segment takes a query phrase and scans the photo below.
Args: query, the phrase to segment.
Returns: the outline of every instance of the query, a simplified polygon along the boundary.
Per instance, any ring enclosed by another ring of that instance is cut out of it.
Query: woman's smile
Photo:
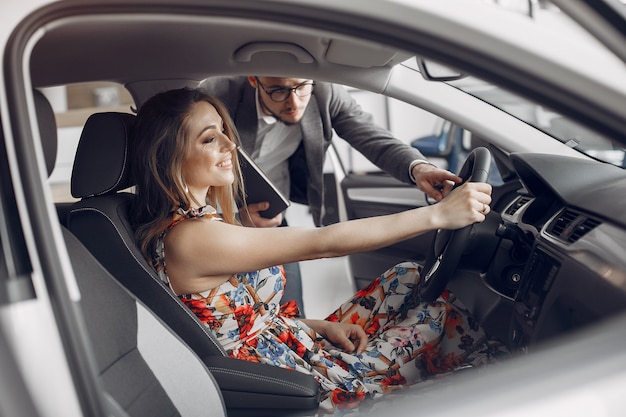
[[[228,169],[232,169],[232,158],[229,158],[229,159],[222,161],[217,164],[217,167],[222,168]]]

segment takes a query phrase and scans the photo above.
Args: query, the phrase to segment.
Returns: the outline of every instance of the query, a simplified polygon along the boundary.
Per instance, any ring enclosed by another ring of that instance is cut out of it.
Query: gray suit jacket
[[[309,205],[316,226],[321,223],[324,198],[323,167],[325,155],[333,137],[333,131],[382,170],[402,181],[412,184],[408,170],[412,161],[425,158],[419,151],[393,137],[390,132],[374,124],[371,114],[364,112],[361,108],[343,87],[316,81],[316,86],[301,122],[302,140],[300,147],[290,159],[291,192],[289,197],[293,201]],[[249,84],[246,77],[213,77],[202,82],[200,86],[221,100],[228,109],[238,130],[244,149],[251,153],[255,146],[257,126],[255,91]]]

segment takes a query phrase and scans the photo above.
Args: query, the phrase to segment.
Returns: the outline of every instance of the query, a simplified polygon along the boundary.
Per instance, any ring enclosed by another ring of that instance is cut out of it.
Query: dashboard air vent
[[[601,222],[596,219],[571,209],[564,209],[552,222],[549,226],[547,232],[552,236],[566,243],[574,243],[587,233],[599,225]]]
[[[516,199],[512,205],[508,207],[505,213],[508,215],[512,215],[515,214],[518,210],[531,200],[531,197],[521,196]]]

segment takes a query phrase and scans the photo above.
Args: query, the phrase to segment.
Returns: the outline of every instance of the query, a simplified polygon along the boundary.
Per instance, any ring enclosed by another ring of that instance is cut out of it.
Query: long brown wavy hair
[[[188,124],[189,114],[195,104],[204,101],[212,105],[223,120],[226,135],[239,147],[240,142],[235,126],[227,111],[222,103],[202,90],[185,87],[160,93],[147,100],[138,112],[133,137],[130,144],[130,155],[131,167],[136,186],[136,196],[133,202],[130,215],[137,241],[144,256],[150,261],[153,257],[158,239],[171,222],[173,213],[179,208],[186,210],[192,207],[192,201],[186,190],[182,173],[182,167],[192,147]],[[233,153],[234,184],[228,186],[210,187],[205,202],[193,201],[198,205],[209,204],[220,209],[225,223],[238,224],[236,217],[236,204],[244,193],[236,149]]]

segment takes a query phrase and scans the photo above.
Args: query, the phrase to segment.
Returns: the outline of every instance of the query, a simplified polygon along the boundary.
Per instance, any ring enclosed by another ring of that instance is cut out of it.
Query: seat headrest
[[[128,163],[128,144],[131,136],[135,118],[133,114],[114,112],[92,114],[84,125],[79,142],[74,162],[71,179],[71,193],[74,198],[81,198],[112,193],[132,186]]]
[[[33,94],[38,124],[48,175],[49,177],[52,172],[56,163],[58,135],[55,115],[52,106],[46,97],[38,90],[33,90]]]

